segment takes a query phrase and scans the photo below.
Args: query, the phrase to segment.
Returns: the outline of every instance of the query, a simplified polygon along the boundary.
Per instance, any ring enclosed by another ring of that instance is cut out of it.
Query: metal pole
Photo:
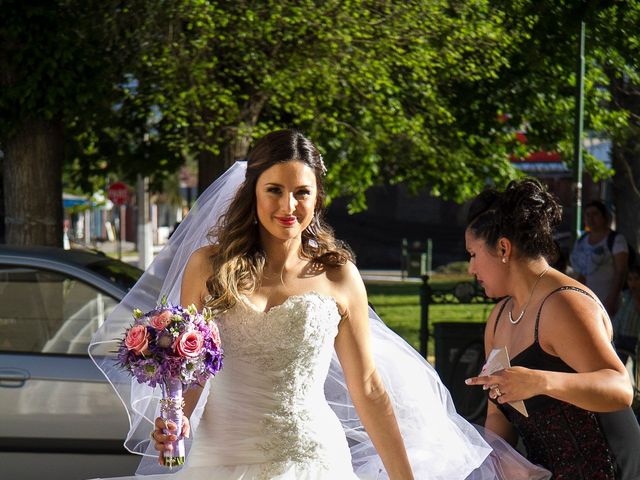
[[[122,258],[122,245],[126,238],[126,205],[119,205],[119,246],[118,259],[121,260]]]
[[[139,258],[138,267],[144,270],[150,265],[153,258],[152,230],[149,212],[149,196],[148,187],[149,181],[148,177],[144,177],[138,175],[136,188],[137,190],[137,213],[138,217],[137,226],[137,243]]]
[[[573,242],[577,239],[581,233],[582,219],[582,183],[583,167],[582,144],[583,128],[584,106],[584,86],[585,64],[585,22],[583,19],[580,23],[579,48],[576,77],[576,101],[574,131],[574,172],[575,194],[574,227],[573,232]]]
[[[422,284],[420,290],[421,316],[420,329],[420,353],[426,360],[428,353],[429,327],[429,305],[431,298],[431,291],[429,283],[429,275],[422,275]]]
[[[122,236],[121,234],[122,230],[121,211],[118,206],[113,206],[115,211],[117,208],[118,215],[114,222],[116,226],[116,241],[118,260],[122,260]]]
[[[408,275],[408,266],[409,262],[408,253],[408,242],[406,238],[403,237],[401,247],[401,280],[405,280]]]

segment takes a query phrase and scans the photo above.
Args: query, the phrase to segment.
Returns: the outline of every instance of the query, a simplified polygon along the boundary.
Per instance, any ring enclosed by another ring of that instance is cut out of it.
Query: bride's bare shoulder
[[[355,264],[351,261],[348,261],[343,264],[327,267],[327,278],[332,282],[342,287],[346,283],[362,281],[361,280],[360,274]]]
[[[329,281],[332,294],[341,308],[341,311],[349,311],[351,305],[364,302],[365,306],[367,297],[365,286],[359,271],[353,262],[349,261],[343,264],[333,267],[327,268],[327,278]]]
[[[211,269],[211,257],[216,255],[218,248],[216,245],[208,245],[199,248],[192,253],[186,267],[187,271],[196,272],[209,272]]]

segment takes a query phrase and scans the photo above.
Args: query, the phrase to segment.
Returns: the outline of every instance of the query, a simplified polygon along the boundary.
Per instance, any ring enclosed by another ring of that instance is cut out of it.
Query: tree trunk
[[[7,141],[3,169],[3,184],[5,208],[5,238],[7,244],[62,246],[63,238],[62,220],[63,216],[62,189],[63,135],[61,124],[55,120],[35,119],[25,121]]]
[[[638,246],[640,242],[640,223],[638,215],[640,208],[640,143],[638,139],[640,135],[640,128],[631,120],[627,130],[612,140],[612,165],[615,171],[613,182],[614,203],[616,208],[616,229],[620,231],[634,248],[638,251]],[[640,114],[640,88],[621,78],[610,77],[611,81],[614,104],[631,112],[637,119]]]
[[[3,181],[0,181],[0,217],[2,220],[0,223],[0,243],[5,243],[5,221],[4,223],[5,215],[5,209],[4,188]],[[2,169],[2,172],[4,172],[4,164],[0,163]],[[2,160],[0,157],[0,162],[2,162]],[[2,175],[4,179],[4,173]]]
[[[237,160],[241,160],[245,158],[248,151],[249,141],[243,142],[231,138],[222,148],[220,154],[216,155],[208,151],[199,152],[197,156],[198,162],[198,195],[202,194],[205,189]],[[238,148],[239,144],[243,147]]]
[[[219,155],[214,155],[210,152],[199,152],[198,157],[198,193],[199,195],[218,177],[236,161],[246,158],[251,141],[253,129],[257,123],[260,114],[266,102],[267,98],[264,94],[257,94],[252,96],[243,109],[240,114],[238,126],[226,129],[226,132],[224,144]]]
[[[215,155],[209,151],[202,151],[197,154],[198,166],[198,195],[202,194],[205,189],[217,178],[225,171],[225,165],[223,155]]]
[[[612,159],[615,172],[613,179],[613,186],[614,202],[616,209],[616,227],[637,251],[640,238],[640,223],[638,215],[640,208],[640,144],[634,139],[629,139],[625,141],[617,141],[612,146]]]

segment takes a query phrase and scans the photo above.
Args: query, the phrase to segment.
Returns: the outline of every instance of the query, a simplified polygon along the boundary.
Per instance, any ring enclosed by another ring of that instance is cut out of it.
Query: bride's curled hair
[[[249,295],[258,287],[265,263],[265,255],[260,243],[256,209],[256,183],[261,174],[274,165],[291,161],[301,161],[315,172],[317,187],[317,197],[312,221],[302,234],[301,256],[325,267],[337,266],[353,260],[353,255],[346,245],[335,239],[332,229],[322,220],[325,196],[322,178],[326,170],[321,155],[313,143],[298,131],[289,129],[271,132],[260,139],[248,155],[246,177],[218,224],[209,232],[208,239],[215,247],[215,254],[210,257],[213,274],[207,281],[207,288],[212,298],[206,305],[216,313],[222,313],[233,307],[240,299],[241,295]]]

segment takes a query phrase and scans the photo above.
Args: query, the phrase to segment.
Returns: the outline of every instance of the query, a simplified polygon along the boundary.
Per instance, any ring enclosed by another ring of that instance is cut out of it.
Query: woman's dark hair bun
[[[554,229],[560,224],[562,217],[562,209],[554,195],[549,192],[544,184],[537,179],[528,177],[520,180],[511,181],[502,192],[489,188],[477,196],[470,206],[467,225],[469,229],[478,237],[483,238],[490,246],[495,246],[500,237],[506,237],[515,245],[522,256],[535,258],[541,255],[550,258],[557,252],[553,237]]]

